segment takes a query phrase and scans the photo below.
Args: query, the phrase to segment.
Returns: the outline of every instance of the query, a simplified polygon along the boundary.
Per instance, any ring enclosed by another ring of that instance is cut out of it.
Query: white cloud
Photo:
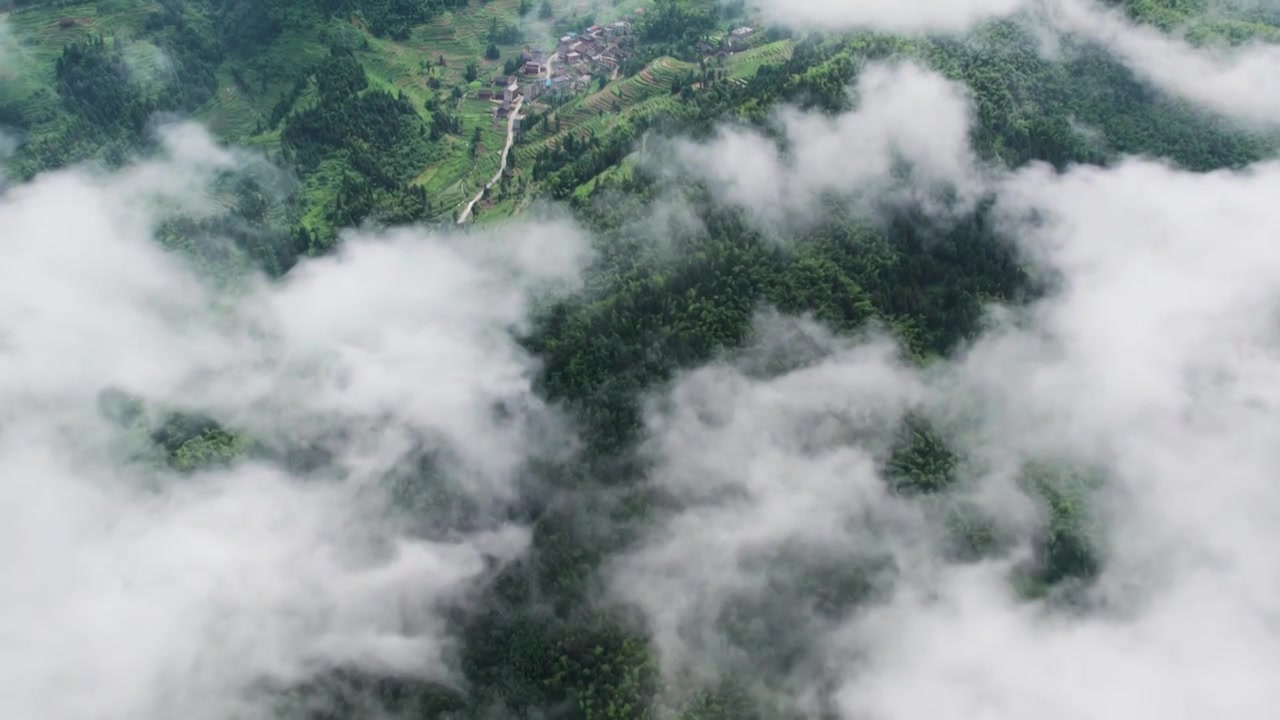
[[[966,186],[975,177],[976,165],[969,143],[971,105],[966,89],[916,64],[905,62],[897,64],[872,64],[863,70],[853,91],[859,101],[856,110],[834,116],[788,108],[778,113],[777,123],[788,144],[782,153],[772,140],[754,130],[727,128],[708,144],[682,143],[677,149],[683,167],[703,178],[725,199],[750,210],[762,221],[802,220],[817,212],[821,198],[827,194],[846,196],[868,193],[883,195],[892,188],[892,174],[903,161],[912,169],[912,187]]]
[[[157,218],[176,208],[195,213],[213,209],[200,192],[212,174],[238,162],[197,129],[184,125],[166,133],[166,155],[108,175],[66,171],[41,176],[0,196],[0,247],[8,259],[0,268],[0,569],[0,674],[7,678],[0,709],[5,717],[255,717],[250,688],[259,679],[296,680],[336,663],[388,668],[446,680],[439,604],[455,599],[486,566],[486,556],[509,559],[528,542],[525,530],[492,519],[425,536],[389,515],[381,477],[399,466],[416,441],[451,453],[450,476],[482,508],[512,495],[524,456],[541,451],[540,429],[555,419],[530,392],[533,363],[507,332],[525,321],[531,292],[574,281],[586,249],[573,227],[552,221],[526,233],[441,237],[407,229],[382,237],[350,237],[342,255],[306,263],[280,284],[257,283],[234,296],[217,294],[150,237]],[[135,392],[157,406],[196,407],[272,443],[342,437],[332,450],[334,479],[303,479],[259,460],[179,478],[127,458],[131,440],[98,412],[99,393],[110,387]]]
[[[760,591],[766,577],[743,568],[790,544],[818,553],[850,542],[865,530],[848,530],[848,517],[891,503],[875,471],[872,453],[848,440],[860,436],[877,443],[921,386],[895,363],[892,344],[879,343],[850,350],[772,381],[755,382],[736,368],[712,365],[685,376],[650,414],[648,453],[656,459],[655,485],[688,508],[654,533],[653,541],[618,564],[616,579],[621,596],[646,608],[654,621],[657,646],[673,671],[689,660],[694,668],[708,659],[726,660],[715,625],[718,610],[738,593]]]
[[[770,23],[820,32],[842,32],[854,29],[868,29],[899,34],[938,33],[965,33],[985,21],[1021,15],[1049,33],[1073,33],[1098,41],[1139,76],[1163,90],[1254,126],[1275,128],[1280,112],[1280,47],[1261,42],[1233,48],[1197,47],[1149,26],[1136,25],[1119,12],[1091,0],[964,0],[957,2],[938,0],[832,2],[828,0],[762,0],[761,8]],[[746,143],[739,150],[760,152]]]
[[[1280,46],[1259,42],[1232,48],[1209,47],[1198,48],[1151,27],[1135,25],[1115,11],[1104,9],[1086,0],[1061,0],[1049,6],[1053,25],[1061,30],[1081,34],[1098,42],[1141,77],[1165,91],[1254,126],[1271,128],[1280,123]]]
[[[1012,14],[1023,8],[1026,0],[909,0],[901,3],[893,0],[850,0],[839,2],[828,0],[760,0],[758,6],[769,23],[805,30],[842,31],[853,29],[870,29],[896,33],[949,33],[966,31],[983,21]]]
[[[1006,204],[1049,211],[1050,225],[1036,235],[1042,256],[1066,274],[1066,289],[1038,309],[1038,334],[1008,333],[981,342],[967,362],[953,368],[953,382],[986,396],[991,443],[998,447],[1049,450],[1106,464],[1114,484],[1106,490],[1106,568],[1092,597],[1097,609],[1082,616],[1046,614],[1044,607],[1014,603],[1000,565],[948,569],[929,584],[930,598],[905,594],[850,626],[848,641],[864,653],[860,672],[848,677],[841,699],[848,716],[915,718],[942,711],[968,716],[1077,718],[1267,717],[1278,696],[1269,678],[1280,666],[1275,604],[1267,589],[1280,573],[1280,565],[1266,549],[1278,538],[1270,517],[1280,506],[1280,491],[1271,480],[1280,457],[1269,437],[1280,428],[1275,278],[1280,258],[1268,230],[1280,213],[1270,198],[1280,187],[1280,167],[1269,163],[1242,174],[1189,175],[1149,162],[1130,162],[1110,172],[1091,168],[1056,177],[1038,169],[1011,179]]]
[[[655,485],[677,498],[680,506],[614,568],[615,589],[648,610],[667,668],[739,670],[733,641],[711,623],[736,596],[768,599],[779,553],[834,557],[846,568],[861,554],[887,554],[898,568],[895,581],[855,613],[826,618],[795,602],[786,626],[797,630],[818,622],[810,663],[792,668],[790,694],[811,711],[830,681],[829,700],[842,717],[905,720],[927,717],[1155,719],[1229,716],[1249,720],[1269,717],[1280,696],[1271,679],[1280,668],[1280,616],[1271,588],[1280,576],[1280,563],[1269,549],[1279,541],[1280,486],[1273,481],[1280,458],[1280,334],[1276,327],[1280,249],[1271,235],[1280,219],[1280,165],[1269,162],[1239,173],[1189,174],[1152,161],[1129,160],[1113,168],[1078,168],[1061,175],[1039,166],[1006,177],[996,185],[1005,222],[1031,261],[1062,274],[1061,290],[1031,308],[1027,317],[989,332],[962,356],[924,370],[908,369],[882,344],[829,340],[827,357],[766,380],[730,367],[707,368],[680,379],[651,413]],[[1093,497],[1102,573],[1071,612],[1015,596],[1009,573],[1028,558],[1043,518],[1011,476],[1026,458],[1061,458],[1103,469],[1106,483]],[[938,535],[937,512],[946,507],[887,494],[877,466],[888,450],[887,429],[909,407],[957,425],[965,458],[955,499],[987,511],[1015,544],[1010,553],[981,563],[955,564]]]
[[[910,63],[867,67],[856,89],[858,109],[834,117],[789,109],[776,116],[784,150],[760,132],[728,127],[709,143],[677,145],[682,166],[764,223],[794,222],[815,212],[824,196],[883,196],[900,159],[914,166],[913,180],[995,191],[1026,259],[1063,276],[1063,288],[1022,319],[989,332],[964,356],[923,371],[902,366],[889,344],[840,341],[810,329],[826,358],[767,380],[737,365],[715,365],[682,376],[649,412],[652,484],[681,509],[659,520],[644,542],[610,569],[615,592],[646,610],[669,677],[721,673],[768,682],[811,711],[825,683],[840,717],[904,720],[933,716],[1087,718],[1266,717],[1280,696],[1269,681],[1280,664],[1280,626],[1267,589],[1280,573],[1266,549],[1280,539],[1269,518],[1280,510],[1280,493],[1269,480],[1280,459],[1270,439],[1280,430],[1280,336],[1274,331],[1280,251],[1268,235],[1280,220],[1280,167],[1265,163],[1242,173],[1189,174],[1156,162],[1129,160],[1112,169],[1080,168],[1061,176],[1039,166],[987,183],[968,148],[970,106],[966,90]],[[1201,50],[1089,4],[1066,0],[1044,6],[1051,29],[1096,39],[1153,86],[1254,126],[1275,123],[1274,46]],[[1014,477],[1027,458],[1061,458],[1104,468],[1108,482],[1095,499],[1104,569],[1073,614],[1015,596],[1009,573],[1029,559],[1046,518]],[[880,472],[894,423],[910,408],[958,422],[967,460],[955,501],[985,511],[1014,544],[1008,554],[977,564],[954,564],[939,530],[939,504],[908,502],[887,492]],[[720,621],[744,597],[768,603],[799,557],[846,567],[883,553],[895,562],[897,579],[859,612],[834,619],[797,602],[784,629],[815,652],[786,679],[754,667]],[[971,5],[787,4],[786,21],[797,26],[947,32],[1024,8],[1014,2]]]
[[[1001,322],[962,356],[923,370],[905,368],[882,342],[840,341],[818,333],[826,358],[765,380],[737,366],[708,367],[679,379],[650,412],[654,484],[678,503],[639,547],[612,567],[614,589],[646,610],[669,673],[720,673],[785,694],[812,714],[824,700],[840,717],[900,720],[937,716],[1004,718],[1266,718],[1280,698],[1269,679],[1280,669],[1280,612],[1269,591],[1280,570],[1268,549],[1279,540],[1280,487],[1272,481],[1280,456],[1272,439],[1280,429],[1279,247],[1271,236],[1280,219],[1280,164],[1265,162],[1242,172],[1185,173],[1153,160],[1127,160],[1112,168],[1075,168],[1062,175],[1038,165],[994,180],[978,180],[967,145],[968,107],[965,94],[933,74],[910,65],[876,67],[863,79],[858,110],[833,117],[789,111],[779,116],[789,155],[761,134],[730,128],[709,144],[684,146],[686,164],[728,199],[771,223],[809,213],[824,193],[884,192],[896,150],[932,177],[998,193],[1003,220],[1028,261],[1063,278],[1060,289],[1014,322]],[[1049,28],[1097,40],[1153,86],[1258,128],[1276,124],[1280,53],[1264,43],[1229,50],[1197,48],[1088,3],[1065,0],[1046,5]],[[1016,595],[1010,574],[1029,558],[1047,519],[1015,480],[1019,464],[1030,458],[1064,459],[1104,469],[1107,482],[1093,499],[1103,571],[1071,612]],[[898,573],[886,595],[837,620],[792,598],[785,632],[801,635],[813,655],[781,679],[776,668],[756,669],[719,620],[742,598],[778,603],[775,576],[795,566],[797,554],[851,567],[868,554],[892,557]],[[966,455],[956,496],[942,503],[909,503],[885,491],[879,464],[889,449],[886,430],[911,407],[963,429],[954,440]],[[980,563],[956,564],[938,531],[939,513],[954,502],[983,510],[1014,544],[1008,553]],[[826,4],[830,29],[861,24],[862,6]]]

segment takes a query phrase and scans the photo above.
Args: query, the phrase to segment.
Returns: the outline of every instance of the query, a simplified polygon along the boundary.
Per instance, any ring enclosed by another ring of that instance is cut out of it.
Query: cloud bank
[[[1265,519],[1280,507],[1280,493],[1269,480],[1280,459],[1267,437],[1280,423],[1274,390],[1278,374],[1274,278],[1280,270],[1280,255],[1265,235],[1277,212],[1266,198],[1280,186],[1280,168],[1271,162],[1242,173],[1187,174],[1155,163],[1133,161],[1111,171],[1083,169],[1060,176],[1037,170],[1013,179],[1005,201],[1010,209],[1042,208],[1052,219],[1027,237],[1039,255],[1065,274],[1065,290],[1036,309],[1035,331],[1007,331],[984,340],[950,372],[949,382],[981,397],[986,438],[972,452],[997,457],[1011,453],[1053,454],[1103,466],[1109,480],[1096,499],[1105,521],[1104,567],[1080,616],[1046,613],[1044,606],[1016,602],[998,562],[945,570],[844,628],[868,660],[839,693],[840,704],[852,715],[903,719],[962,708],[965,715],[1117,718],[1222,715],[1265,718],[1277,694],[1267,679],[1277,668],[1275,604],[1264,591],[1280,567],[1263,548],[1276,539],[1275,527]],[[993,480],[978,473],[972,479],[978,487]],[[916,688],[914,693],[892,693],[893,686]]]
[[[889,0],[875,0],[855,2],[832,2],[828,0],[760,0],[758,7],[769,23],[805,30],[827,31],[831,30],[870,29],[894,33],[947,33],[967,31],[984,21],[1009,15],[1022,9],[1027,0],[911,0],[904,2]]]
[[[1130,159],[1112,168],[1081,167],[1060,174],[1039,165],[1005,176],[995,186],[1001,220],[1029,262],[1060,277],[1055,293],[996,325],[959,357],[923,369],[904,364],[888,340],[839,340],[818,329],[762,323],[762,352],[808,347],[792,370],[759,375],[750,357],[680,377],[650,412],[653,481],[678,507],[613,568],[614,588],[646,609],[667,668],[676,677],[702,673],[736,678],[808,715],[905,720],[935,716],[1087,718],[1268,717],[1280,694],[1270,679],[1280,667],[1280,625],[1271,592],[1280,568],[1269,549],[1280,537],[1272,518],[1280,509],[1280,451],[1271,439],[1280,428],[1279,248],[1270,236],[1279,219],[1280,165],[1270,161],[1240,172],[1187,173],[1156,161]],[[1075,470],[1045,478],[1053,497],[1071,498],[1101,569],[1068,596],[1020,591],[1027,566],[1044,562],[1040,542],[1057,530],[1041,495],[1025,483],[1028,462]],[[961,456],[952,490],[924,499],[893,492],[888,470],[895,426],[910,414],[934,421]],[[952,523],[960,511],[983,520],[997,543],[968,561],[958,561]],[[743,605],[755,609],[755,632],[734,620]],[[845,606],[823,606],[828,592],[851,599]],[[1081,484],[1080,468],[1095,474],[1098,485]],[[777,638],[804,637],[797,649]]]
[[[1091,0],[967,0],[958,3],[934,0],[851,2],[762,0],[759,6],[768,23],[814,32],[844,32],[852,30],[870,30],[896,34],[963,34],[988,21],[1015,17],[1043,33],[1076,35],[1098,43],[1145,80],[1161,90],[1256,127],[1273,129],[1280,120],[1280,49],[1268,43],[1255,43],[1233,48],[1197,47],[1148,26],[1136,25],[1118,11]]]
[[[842,339],[803,319],[760,318],[758,343],[742,357],[686,373],[656,395],[648,413],[651,482],[668,504],[651,532],[608,571],[614,593],[644,609],[674,692],[728,679],[776,709],[809,717],[915,720],[928,717],[1069,718],[1268,717],[1280,696],[1269,679],[1280,667],[1280,611],[1267,592],[1280,570],[1267,548],[1279,540],[1280,489],[1270,480],[1280,462],[1272,437],[1280,428],[1279,250],[1270,235],[1279,220],[1280,164],[1270,160],[1237,172],[1188,173],[1158,160],[1127,158],[1108,168],[1031,166],[1016,172],[974,172],[966,92],[918,65],[869,65],[856,89],[858,109],[833,117],[790,110],[779,114],[780,146],[761,132],[725,128],[711,143],[683,146],[688,170],[764,224],[806,216],[826,196],[882,195],[899,159],[924,171],[909,186],[934,179],[993,194],[1002,229],[1034,271],[1055,278],[1050,295],[1026,309],[992,309],[990,329],[958,356],[923,368],[904,362],[891,338]],[[1198,49],[1088,4],[1055,4],[1052,28],[1097,41],[1158,88],[1260,129],[1275,124],[1276,48]],[[929,422],[957,454],[950,489],[924,498],[894,490],[899,431],[914,419]],[[829,5],[833,24],[859,25],[861,8]],[[1053,562],[1077,563],[1056,585],[1044,579]]]
[[[255,283],[232,296],[210,288],[177,256],[151,239],[158,220],[177,210],[194,216],[217,208],[202,192],[212,175],[238,162],[195,127],[170,129],[162,156],[107,175],[63,170],[14,187],[0,199],[0,243],[7,259],[0,271],[0,495],[0,570],[7,579],[0,597],[0,671],[6,678],[0,713],[12,717],[253,718],[267,712],[253,693],[261,682],[298,682],[331,667],[351,665],[447,681],[442,607],[459,599],[490,563],[517,555],[528,541],[525,529],[488,518],[516,493],[523,461],[543,448],[542,432],[556,420],[528,389],[534,362],[511,340],[510,329],[524,321],[531,292],[573,283],[585,252],[574,229],[551,221],[528,233],[442,237],[408,229],[380,237],[349,236],[343,254],[305,264],[280,284]],[[201,411],[268,448],[307,447],[328,457],[320,474],[263,456],[180,476],[142,455],[136,434],[165,407]],[[480,510],[464,518],[435,518],[391,509],[389,476],[422,493],[443,487]],[[127,423],[100,410],[104,390],[137,395],[146,405]],[[436,480],[412,472],[424,458],[435,458]]]
[[[1141,77],[1164,91],[1256,127],[1273,128],[1280,123],[1280,46],[1258,42],[1235,48],[1196,48],[1182,40],[1167,35],[1154,28],[1134,25],[1116,11],[1105,10],[1082,0],[1064,0],[1051,7],[1049,15],[1058,29],[1087,37],[1097,42]]]
[[[747,209],[763,222],[802,222],[818,212],[822,198],[832,193],[847,199],[854,194],[882,197],[905,186],[894,177],[909,168],[911,192],[973,186],[978,168],[968,142],[972,106],[967,90],[916,63],[871,64],[863,70],[851,91],[858,103],[856,110],[834,116],[790,108],[779,111],[775,123],[785,139],[784,148],[756,130],[724,127],[710,143],[678,142],[676,151],[683,169],[706,181],[726,201]]]

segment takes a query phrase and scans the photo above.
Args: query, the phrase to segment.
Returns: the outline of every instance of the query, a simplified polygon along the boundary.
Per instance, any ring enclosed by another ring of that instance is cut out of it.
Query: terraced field
[[[71,42],[86,40],[97,35],[115,36],[127,40],[129,35],[128,29],[140,25],[153,4],[143,0],[116,0],[112,2],[88,3],[55,8],[39,8],[28,11],[11,13],[5,21],[13,37],[17,38],[17,60],[42,80],[52,81],[54,64],[64,47]]]
[[[466,63],[474,61],[484,69],[501,68],[502,60],[521,49],[523,44],[501,46],[502,58],[496,61],[483,61],[483,53],[489,41],[488,35],[493,23],[516,25],[520,22],[518,12],[519,0],[491,0],[486,3],[479,3],[454,11],[445,11],[429,24],[414,31],[408,40],[402,43],[383,43],[384,48],[391,46],[391,54],[406,53],[411,56],[415,67],[418,58],[426,58],[433,63],[442,55],[446,58],[448,78],[460,81]]]
[[[729,78],[734,79],[745,79],[753,76],[761,66],[784,62],[790,58],[794,50],[794,43],[789,38],[755,47],[745,51],[731,55],[725,60],[725,66],[729,71]]]
[[[544,148],[570,133],[585,138],[591,131],[599,135],[624,121],[645,117],[664,109],[670,109],[678,103],[671,95],[671,83],[674,78],[696,72],[697,65],[662,56],[634,76],[612,82],[600,91],[568,103],[557,111],[561,122],[561,130],[557,133],[548,130],[546,125],[531,133],[517,151],[518,158],[530,161]]]
[[[7,39],[0,48],[4,56],[4,69],[0,71],[0,102],[21,104],[29,114],[38,115],[48,112],[57,102],[52,90],[54,65],[65,46],[73,42],[86,40],[97,35],[114,35],[140,20],[147,12],[147,3],[142,0],[130,0],[123,2],[77,5],[53,10],[42,8],[14,12],[4,18]],[[148,54],[146,49],[127,48],[136,58]],[[37,94],[43,88],[48,92]]]
[[[250,93],[238,87],[230,73],[224,69],[219,75],[219,92],[195,113],[197,118],[206,123],[218,135],[240,142],[252,142],[261,124],[266,124],[276,98],[288,91],[294,77],[284,72],[267,72],[266,84],[255,86]],[[262,66],[266,68],[300,68],[323,59],[328,54],[328,48],[319,38],[322,28],[319,24],[310,32],[294,31],[285,33],[263,51]],[[259,144],[263,142],[270,145],[278,144],[278,135],[273,134],[267,138],[258,138]]]
[[[679,76],[683,76],[697,71],[697,64],[680,61],[669,57],[661,57],[656,60],[638,74],[646,83],[653,83],[664,84],[669,88],[672,80]]]

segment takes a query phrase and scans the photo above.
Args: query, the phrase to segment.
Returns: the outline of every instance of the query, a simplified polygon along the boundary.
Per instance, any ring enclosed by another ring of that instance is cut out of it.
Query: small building
[[[704,56],[712,54],[714,48],[710,44],[705,41],[699,41],[695,46],[698,52]]]
[[[534,80],[536,81],[527,82],[522,88],[521,92],[527,101],[532,101],[538,97],[544,87],[544,81],[540,80]]]
[[[582,56],[577,52],[569,52],[566,57],[566,61],[571,64],[575,64],[581,60]]]
[[[742,26],[731,31],[730,35],[735,38],[743,39],[750,36],[754,33],[754,29],[747,26]]]
[[[559,43],[562,45],[566,45],[572,42],[576,36],[572,33],[564,36],[559,39]]]
[[[491,100],[495,97],[495,93],[491,90],[486,89],[482,89],[476,92],[476,98],[480,100]]]
[[[591,25],[587,30],[588,34],[594,37],[598,36],[602,30],[601,26],[597,25]]]
[[[568,89],[572,81],[569,75],[561,73],[555,76],[549,80],[550,85],[548,89],[552,92],[562,92]]]
[[[524,63],[521,69],[522,74],[527,76],[532,75],[538,75],[541,71],[541,67],[538,62],[530,60]]]
[[[508,85],[504,88],[503,95],[503,101],[504,105],[509,105],[514,102],[515,98],[519,95],[519,87],[515,79],[513,77]]]
[[[628,34],[631,29],[631,24],[627,21],[621,20],[613,23],[612,27],[615,33],[620,34]]]

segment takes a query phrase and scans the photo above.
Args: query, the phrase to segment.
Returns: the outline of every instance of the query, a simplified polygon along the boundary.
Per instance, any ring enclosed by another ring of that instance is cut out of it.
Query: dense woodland
[[[569,411],[585,446],[571,461],[531,469],[530,494],[517,509],[535,530],[531,553],[487,580],[479,601],[455,611],[465,692],[404,679],[343,672],[282,696],[282,712],[299,695],[330,700],[313,718],[539,717],[593,720],[674,716],[688,720],[789,717],[784,709],[765,707],[748,688],[769,675],[699,689],[674,700],[663,689],[645,628],[624,607],[599,602],[597,569],[609,554],[629,544],[658,503],[644,485],[644,459],[638,453],[642,399],[675,374],[744,345],[761,308],[811,315],[839,332],[853,333],[875,321],[893,330],[921,364],[950,353],[977,331],[986,302],[1021,303],[1043,291],[991,224],[986,204],[944,227],[904,207],[867,218],[833,206],[822,222],[779,243],[697,184],[676,187],[639,169],[612,174],[645,134],[704,138],[726,119],[759,124],[782,102],[834,112],[852,107],[848,89],[866,62],[887,57],[913,57],[972,88],[978,114],[972,143],[984,158],[1007,165],[1105,163],[1122,153],[1152,153],[1197,170],[1241,166],[1262,157],[1271,143],[1151,89],[1099,48],[1068,43],[1063,63],[1045,60],[1028,30],[1011,21],[989,24],[969,38],[903,39],[869,33],[798,39],[793,55],[740,83],[719,81],[713,63],[673,91],[684,99],[672,110],[548,147],[536,154],[531,192],[568,203],[578,220],[595,234],[599,255],[582,292],[544,309],[522,341],[543,363],[537,390]],[[435,200],[412,180],[447,142],[465,142],[447,101],[418,109],[403,96],[371,84],[349,41],[335,39],[327,56],[297,62],[263,132],[280,132],[271,157],[297,174],[297,186],[282,192],[253,174],[224,178],[233,209],[226,218],[198,223],[175,220],[159,237],[221,273],[226,259],[202,254],[201,234],[229,235],[244,254],[239,261],[279,277],[304,255],[328,252],[336,241],[330,230],[364,223],[407,224],[436,217]],[[173,58],[171,79],[148,85],[134,78],[111,37],[69,44],[55,63],[55,102],[20,108],[0,106],[0,122],[20,130],[45,122],[35,113],[54,113],[58,132],[31,139],[13,161],[22,176],[89,158],[115,165],[147,149],[156,113],[189,113],[206,101],[229,71],[250,87],[278,68],[256,65],[255,52],[313,13],[360,17],[374,36],[401,37],[448,6],[439,0],[160,0],[142,28]],[[1063,496],[1065,486],[1086,494],[1094,479],[1089,468],[1029,462],[1025,478],[1054,519],[1019,587],[1030,596],[1088,580],[1098,567],[1085,532],[1080,498]],[[804,651],[777,646],[785,627],[784,604],[805,601],[843,608],[867,596],[871,569],[799,567],[796,582],[778,591],[777,606],[740,608],[722,620],[758,672],[784,676]],[[292,464],[309,462],[300,449],[269,448],[200,416],[199,408],[176,408],[156,427],[146,426],[139,399],[104,395],[103,412],[143,435],[155,460],[185,472],[252,453]],[[897,430],[884,473],[903,496],[946,497],[958,461],[946,442],[948,430],[914,415]],[[742,9],[660,0],[639,26],[633,74],[662,54],[697,61],[696,42]],[[655,244],[643,225],[656,206],[684,202],[698,216],[697,230]],[[957,555],[975,559],[1000,544],[975,516],[955,526]],[[1199,26],[1202,37],[1232,40],[1277,20],[1260,10],[1244,20]],[[1184,3],[1138,0],[1128,4],[1135,16],[1165,26],[1185,20]],[[316,177],[339,178],[333,201],[314,207],[304,191]],[[535,488],[555,487],[560,501],[550,505]]]

